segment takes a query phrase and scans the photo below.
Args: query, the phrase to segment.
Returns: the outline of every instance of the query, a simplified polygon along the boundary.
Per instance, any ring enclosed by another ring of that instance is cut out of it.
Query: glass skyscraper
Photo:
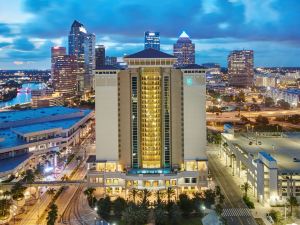
[[[152,49],[160,50],[160,34],[159,32],[155,32],[147,31],[145,32],[144,49],[154,48]]]
[[[179,38],[175,44],[173,46],[173,53],[174,55],[177,59],[176,66],[180,66],[184,65],[195,64],[195,44],[193,44],[190,38],[184,30],[179,37]]]
[[[69,35],[69,55],[73,55],[77,57],[79,65],[78,64],[79,70],[77,78],[77,94],[82,94],[84,90],[90,90],[92,84],[91,81],[93,75],[92,71],[95,67],[95,35],[87,32],[87,31],[83,24],[75,20],[72,25]]]

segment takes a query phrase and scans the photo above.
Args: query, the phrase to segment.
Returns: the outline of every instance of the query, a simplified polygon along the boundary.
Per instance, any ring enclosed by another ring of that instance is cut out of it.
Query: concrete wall
[[[96,75],[95,81],[96,117],[96,156],[97,160],[101,160],[116,161],[118,160],[118,81],[117,74],[103,74],[101,75]]]
[[[119,130],[120,128],[119,138],[120,148],[119,146],[120,158],[120,163],[125,167],[131,166],[131,122],[130,118],[131,112],[131,104],[130,106],[131,98],[131,77],[129,71],[120,71],[118,75],[119,79]]]
[[[173,166],[178,165],[179,167],[183,160],[183,126],[183,118],[182,114],[183,110],[182,95],[182,72],[178,70],[172,69],[171,72],[171,80],[170,84],[171,88],[171,139],[172,146],[171,144],[172,160],[172,164]]]
[[[205,74],[197,73],[187,73],[183,75],[183,94],[184,116],[184,160],[205,159],[207,158],[206,153],[206,93]]]

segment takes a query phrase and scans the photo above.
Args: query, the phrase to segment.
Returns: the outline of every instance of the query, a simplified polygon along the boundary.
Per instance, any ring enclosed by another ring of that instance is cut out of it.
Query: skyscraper
[[[184,30],[179,37],[179,38],[175,44],[173,46],[173,53],[174,55],[177,59],[176,65],[179,66],[191,64],[195,64],[195,44],[193,44],[190,38]]]
[[[147,31],[145,32],[144,49],[154,48],[152,49],[160,50],[160,34],[159,32],[155,32]]]
[[[78,58],[74,55],[66,55],[58,57],[54,64],[53,73],[53,84],[54,90],[62,95],[62,96],[67,97],[72,97],[75,95],[77,86],[76,88],[77,83],[76,82],[79,69],[78,66]]]
[[[229,84],[233,86],[240,87],[249,87],[253,86],[254,80],[254,71],[253,67],[254,65],[253,50],[235,50],[230,53],[228,57],[228,72]]]
[[[116,66],[117,64],[117,57],[111,56],[106,56],[105,59],[105,64],[107,65],[111,65]]]
[[[54,65],[58,58],[63,56],[66,55],[66,49],[65,47],[55,46],[56,47],[51,47],[51,79],[53,79],[54,73]]]
[[[86,91],[91,90],[93,81],[93,69],[95,69],[95,44],[96,38],[94,34],[90,33],[88,33],[85,38],[84,45],[84,59],[85,69],[84,84],[84,88]]]
[[[82,56],[84,53],[84,45],[85,37],[87,33],[87,31],[83,24],[82,24],[76,20],[75,19],[71,27],[71,29],[69,35],[69,55],[75,55],[78,57]]]
[[[101,67],[101,66],[105,65],[105,46],[103,45],[97,45],[95,51],[95,57],[96,65],[96,69]]]
[[[87,32],[87,31],[83,24],[75,20],[72,25],[69,35],[69,55],[74,55],[77,57],[78,65],[77,85],[76,86],[78,96],[83,93],[84,89],[90,89],[91,85],[91,79],[93,75],[92,71],[95,65],[95,35]]]
[[[90,170],[88,181],[90,185],[101,187],[112,190],[112,195],[133,188],[146,189],[161,189],[171,187],[176,188],[181,192],[188,190],[197,190],[207,186],[206,128],[205,107],[206,96],[205,79],[205,74],[199,66],[194,64],[178,69],[172,68],[177,59],[172,55],[149,48],[134,54],[124,57],[124,61],[128,64],[128,69],[122,70],[111,66],[107,66],[95,71],[96,115],[96,156],[91,156],[88,161]]]

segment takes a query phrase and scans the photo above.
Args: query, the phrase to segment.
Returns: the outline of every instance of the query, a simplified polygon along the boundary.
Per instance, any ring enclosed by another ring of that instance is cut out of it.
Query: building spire
[[[183,31],[179,37],[180,38],[190,38],[188,34],[184,31]]]

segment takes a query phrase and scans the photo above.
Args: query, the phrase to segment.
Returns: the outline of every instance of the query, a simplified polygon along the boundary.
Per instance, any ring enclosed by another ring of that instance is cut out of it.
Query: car
[[[271,217],[269,213],[267,213],[266,216],[267,220],[272,224],[274,224],[274,221],[272,217]]]

